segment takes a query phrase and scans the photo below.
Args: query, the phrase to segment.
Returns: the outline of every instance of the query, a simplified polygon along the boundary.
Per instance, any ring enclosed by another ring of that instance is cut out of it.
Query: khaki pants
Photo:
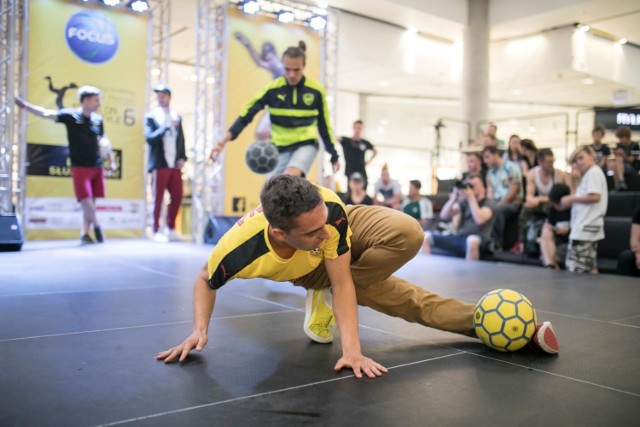
[[[351,267],[358,303],[388,315],[442,330],[473,336],[473,315],[474,305],[450,298],[443,298],[424,289],[392,275],[397,270],[416,255],[423,242],[423,230],[416,220],[403,213],[390,208],[374,206],[348,205],[346,210],[352,234],[351,241]],[[329,287],[331,283],[323,263],[316,270],[295,281],[296,285],[302,286],[308,289]]]

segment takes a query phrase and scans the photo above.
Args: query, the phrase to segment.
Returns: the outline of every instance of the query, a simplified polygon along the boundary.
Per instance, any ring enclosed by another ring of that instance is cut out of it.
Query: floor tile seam
[[[30,340],[34,339],[51,338],[86,334],[110,332],[164,326],[176,325],[188,323],[192,323],[192,320],[184,320],[186,321],[168,322],[141,325],[127,326],[115,328],[109,328],[90,330],[41,335],[25,337],[20,337],[4,339],[0,339],[0,343]],[[230,316],[215,317],[211,319],[212,321],[233,319],[244,318],[277,314],[295,312],[300,311],[296,309],[294,310],[282,310]]]
[[[0,295],[0,299],[3,298],[19,297],[34,296],[42,296],[59,295],[76,294],[89,293],[106,292],[129,291],[141,290],[156,289],[168,289],[177,288],[181,285],[162,285],[160,286],[151,286],[137,287],[123,288],[101,289],[80,290],[70,291],[44,292],[38,292],[17,294],[5,295]],[[189,288],[192,288],[192,285],[189,285]],[[185,288],[187,287],[185,284]]]
[[[533,367],[507,361],[481,354],[465,351],[469,355],[486,359],[505,364],[521,368],[526,370],[549,375],[568,380],[592,386],[640,398],[640,394],[625,390],[620,389],[589,381],[556,373]],[[547,356],[551,358],[555,356]]]
[[[339,377],[284,388],[235,398],[182,408],[144,416],[117,421],[99,425],[104,427],[124,424],[156,418],[169,415],[221,405],[252,399],[259,398],[271,395],[320,385],[344,380],[356,378],[354,374],[350,374]],[[410,366],[434,361],[465,354],[467,352],[459,351],[456,353],[440,356],[393,366],[386,369],[390,370],[399,369]],[[366,382],[366,378],[359,379]]]

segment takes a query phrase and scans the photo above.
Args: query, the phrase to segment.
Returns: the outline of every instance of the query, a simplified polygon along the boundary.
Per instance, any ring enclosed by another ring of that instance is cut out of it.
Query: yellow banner
[[[281,65],[274,64],[273,59],[281,60],[282,53],[290,46],[297,46],[300,39],[306,43],[306,64],[304,75],[319,81],[321,53],[321,38],[318,33],[305,26],[294,24],[282,24],[272,17],[244,14],[232,6],[229,10],[229,42],[227,64],[227,128],[233,123],[248,102],[255,97],[266,84],[283,73]],[[259,192],[266,176],[253,173],[245,164],[245,154],[247,147],[257,139],[256,130],[267,108],[263,112],[257,115],[236,140],[227,145],[225,149],[225,193],[224,216],[240,216],[259,204]],[[317,161],[308,175],[313,181],[317,174]],[[262,59],[257,62],[250,50],[257,53]]]
[[[103,92],[102,105],[98,112],[104,119],[105,133],[112,144],[116,159],[116,172],[107,179],[106,198],[96,201],[99,220],[108,237],[140,237],[145,226],[143,193],[144,181],[144,140],[142,134],[143,117],[145,108],[148,17],[125,9],[117,9],[74,1],[52,0],[30,0],[29,15],[27,101],[49,109],[78,107],[77,88],[86,85],[96,86]],[[66,126],[28,114],[27,131],[28,153],[33,153],[27,173],[26,190],[26,239],[77,238],[82,221],[82,215],[74,196],[68,161],[60,160],[60,146],[67,146]]]

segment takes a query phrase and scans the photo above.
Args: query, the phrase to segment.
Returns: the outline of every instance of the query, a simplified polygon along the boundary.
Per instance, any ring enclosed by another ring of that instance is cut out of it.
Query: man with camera
[[[434,247],[459,256],[463,256],[468,260],[479,260],[482,255],[490,251],[491,234],[493,226],[495,205],[493,201],[487,198],[485,184],[480,174],[469,174],[465,181],[457,181],[447,201],[440,212],[440,219],[445,220],[453,220],[458,223],[453,234],[447,234],[436,232],[425,232],[423,248],[423,253],[430,254]]]

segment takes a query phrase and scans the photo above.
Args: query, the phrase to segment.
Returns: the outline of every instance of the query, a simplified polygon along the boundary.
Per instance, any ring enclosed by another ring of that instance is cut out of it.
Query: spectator
[[[637,175],[640,168],[640,161],[638,157],[640,154],[640,147],[638,143],[631,141],[631,129],[627,126],[619,126],[615,134],[619,141],[615,150],[615,170],[614,179],[616,182],[615,189],[619,191],[628,189],[626,181],[625,175]]]
[[[487,195],[496,202],[494,214],[493,238],[496,252],[502,252],[503,237],[506,221],[512,218],[517,218],[522,202],[523,197],[522,184],[522,178],[520,170],[517,166],[510,162],[505,162],[496,147],[486,147],[483,151],[483,158],[489,169],[487,175]]]
[[[506,149],[504,140],[499,139],[497,136],[497,127],[495,123],[491,122],[488,125],[486,135],[490,136],[494,140],[495,140],[496,145],[495,146],[502,150]]]
[[[521,141],[522,157],[523,163],[521,163],[522,174],[525,175],[531,169],[537,165],[537,152],[538,150],[534,142],[530,139],[522,139]]]
[[[374,201],[366,192],[364,184],[364,177],[358,172],[354,172],[350,177],[348,184],[349,188],[344,201],[345,204],[356,205],[356,204],[367,205],[373,205]]]
[[[621,275],[634,276],[640,276],[640,207],[633,213],[630,240],[630,250],[623,251],[620,255],[618,261],[616,273]]]
[[[144,130],[145,141],[150,145],[148,172],[152,173],[152,182],[154,198],[153,221],[153,237],[156,242],[179,241],[181,240],[175,229],[177,216],[182,203],[183,190],[182,169],[187,159],[185,151],[185,140],[182,125],[182,120],[178,113],[170,107],[171,97],[171,92],[169,87],[165,85],[157,85],[153,89],[157,96],[158,106],[145,115]],[[160,229],[160,216],[164,201],[165,189],[170,194],[170,203],[167,210],[166,229],[163,233]]]
[[[462,178],[463,182],[469,175],[474,174],[480,174],[486,187],[486,177],[487,169],[485,164],[483,163],[482,156],[479,152],[469,152],[466,156],[467,171],[462,174]]]
[[[494,215],[494,202],[487,197],[484,183],[480,174],[470,174],[462,188],[454,188],[440,213],[440,218],[444,220],[450,220],[459,215],[459,221],[458,226],[454,234],[443,234],[436,232],[426,231],[423,247],[423,253],[430,254],[433,247],[452,252],[459,256],[463,256],[468,260],[479,260],[482,255],[490,252],[491,237]]]
[[[583,176],[576,190],[575,195],[564,196],[561,200],[561,209],[571,208],[570,241],[566,259],[566,266],[569,271],[581,273],[588,272],[594,274],[598,274],[597,263],[597,242],[604,239],[604,222],[608,201],[608,192],[606,178],[603,172],[596,164],[595,151],[589,146],[581,146],[572,156]]]
[[[608,168],[607,165],[607,161],[610,155],[611,155],[611,151],[608,145],[602,143],[605,133],[605,129],[602,125],[598,125],[593,128],[592,132],[592,136],[593,142],[591,146],[596,154],[596,162],[602,169],[606,177]]]
[[[397,180],[391,180],[387,164],[385,164],[381,171],[381,177],[374,185],[375,204],[385,206],[399,210],[402,197],[400,185]],[[378,194],[382,195],[382,199],[378,198]]]
[[[105,197],[105,175],[100,147],[100,143],[105,136],[103,118],[97,112],[101,104],[101,91],[97,88],[90,86],[83,86],[78,89],[80,108],[65,108],[58,110],[51,110],[31,104],[19,97],[15,96],[15,102],[17,106],[42,118],[49,119],[66,126],[71,166],[71,175],[76,199],[80,203],[83,213],[83,226],[81,238],[81,244],[103,243],[104,237],[96,214],[95,199]],[[115,170],[115,162],[111,156],[110,161],[111,170]],[[89,232],[93,225],[95,241],[90,237]]]
[[[420,194],[421,184],[420,180],[411,180],[408,197],[403,200],[401,207],[403,212],[416,219],[421,225],[423,229],[425,229],[429,220],[433,218],[433,207],[431,201]]]
[[[527,232],[531,225],[531,221],[536,221],[540,223],[547,216],[549,209],[549,194],[554,184],[560,184],[571,185],[570,177],[562,171],[554,168],[554,155],[551,149],[547,148],[543,148],[537,152],[537,165],[527,173],[525,202],[521,211],[519,223],[520,242],[526,243],[525,248],[529,245],[535,247],[538,236],[536,232],[534,241],[527,241],[528,233]],[[538,252],[530,250],[529,252]]]
[[[522,164],[524,161],[522,151],[521,140],[519,136],[514,134],[510,137],[507,149],[503,155],[504,160],[512,162],[518,165],[522,168]]]
[[[564,266],[569,240],[570,223],[571,213],[569,209],[562,209],[560,203],[562,198],[570,194],[571,190],[568,185],[560,183],[561,184],[554,184],[549,193],[548,197],[550,202],[550,206],[547,218],[542,228],[540,239],[540,248],[543,265],[548,268],[559,269],[561,265]]]
[[[362,120],[358,120],[353,123],[353,135],[351,138],[347,137],[340,137],[339,141],[343,149],[345,164],[345,174],[348,180],[352,174],[356,172],[360,173],[364,180],[364,187],[366,191],[368,183],[366,168],[377,154],[375,147],[367,140],[362,138],[361,135],[363,124]],[[365,155],[367,151],[371,151],[371,155],[368,160],[365,160]]]

